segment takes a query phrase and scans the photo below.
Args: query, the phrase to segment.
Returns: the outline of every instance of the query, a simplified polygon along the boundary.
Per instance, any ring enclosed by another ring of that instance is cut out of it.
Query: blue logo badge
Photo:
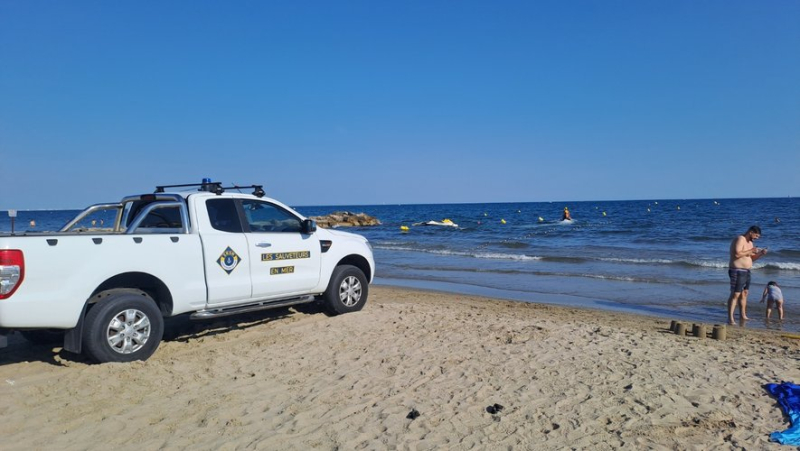
[[[237,266],[240,263],[241,259],[229,246],[226,249],[217,260],[217,262],[227,274],[230,274]]]

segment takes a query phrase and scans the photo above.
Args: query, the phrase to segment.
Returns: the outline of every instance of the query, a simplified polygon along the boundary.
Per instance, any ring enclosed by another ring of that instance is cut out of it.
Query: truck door
[[[247,242],[239,212],[235,199],[229,198],[219,198],[217,199],[206,199],[205,204],[209,224],[203,227],[204,232],[200,235],[203,245],[204,261],[208,294],[208,305],[219,306],[229,304],[234,304],[251,299],[252,289],[250,270],[250,255]],[[207,218],[198,218],[200,222]],[[200,211],[198,217],[204,214]]]
[[[246,222],[245,227],[249,253],[251,257],[249,262],[253,291],[253,298],[281,297],[289,295],[306,293],[318,284],[320,276],[321,251],[319,241],[315,234],[301,234],[301,219],[282,207],[264,200],[241,200]]]

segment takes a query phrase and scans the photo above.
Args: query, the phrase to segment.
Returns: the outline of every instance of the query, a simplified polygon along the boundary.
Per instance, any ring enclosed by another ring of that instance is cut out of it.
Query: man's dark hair
[[[755,225],[754,225],[750,227],[747,232],[750,232],[755,233],[759,235],[761,235],[761,229],[759,226]]]

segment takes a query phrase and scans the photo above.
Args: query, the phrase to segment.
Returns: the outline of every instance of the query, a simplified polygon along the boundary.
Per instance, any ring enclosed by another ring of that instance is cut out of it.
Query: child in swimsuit
[[[765,288],[760,302],[763,303],[765,299],[767,300],[766,311],[766,319],[770,319],[773,303],[774,302],[779,314],[779,319],[783,320],[784,316],[783,303],[784,301],[781,289],[775,281],[770,281]]]

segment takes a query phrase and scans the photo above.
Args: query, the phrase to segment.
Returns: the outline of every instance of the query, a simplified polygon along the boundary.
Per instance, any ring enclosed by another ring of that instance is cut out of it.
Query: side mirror
[[[317,228],[316,222],[310,219],[306,219],[302,221],[301,228],[301,233],[306,234],[311,234],[315,232],[316,232]]]

